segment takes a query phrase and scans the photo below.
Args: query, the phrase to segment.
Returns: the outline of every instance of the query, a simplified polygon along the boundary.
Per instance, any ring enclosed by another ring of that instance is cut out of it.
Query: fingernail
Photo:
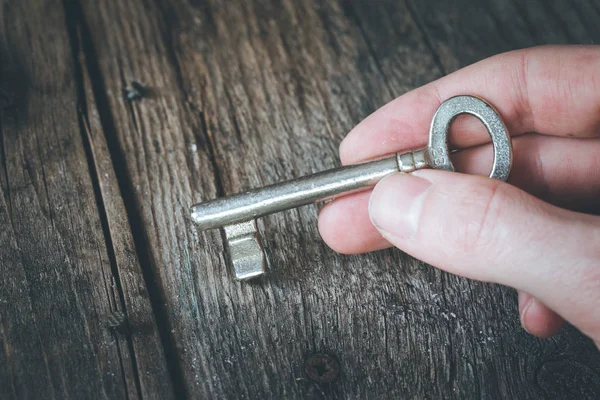
[[[518,307],[520,311],[521,309],[521,316],[524,309],[525,309],[525,305],[530,301],[532,297],[528,294],[524,292],[520,291],[518,291]]]
[[[409,238],[413,236],[416,231],[422,203],[427,189],[431,186],[431,182],[425,179],[409,174],[399,173],[387,177],[383,179],[376,185],[370,198],[369,207],[370,218],[375,227],[385,235],[392,235],[396,237]]]
[[[533,303],[534,298],[526,294],[522,295],[524,296],[519,296],[519,298],[520,308],[523,303],[522,309],[520,315],[520,319],[522,327],[529,333],[531,332],[528,329],[525,320],[526,322],[526,315]]]

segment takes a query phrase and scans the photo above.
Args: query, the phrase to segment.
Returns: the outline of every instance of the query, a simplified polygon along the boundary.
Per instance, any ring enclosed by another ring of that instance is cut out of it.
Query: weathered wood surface
[[[445,274],[393,250],[357,256],[339,256],[322,244],[316,226],[317,206],[304,207],[261,219],[260,225],[271,262],[267,276],[256,283],[234,282],[218,231],[196,234],[188,216],[191,203],[337,166],[339,141],[360,120],[396,96],[472,62],[505,50],[544,43],[588,43],[600,41],[600,8],[594,0],[453,2],[423,1],[242,1],[128,0],[2,1],[1,89],[14,94],[14,104],[3,106],[1,117],[0,277],[0,390],[11,398],[172,398],[597,398],[600,394],[600,355],[591,343],[569,327],[550,341],[533,339],[520,328],[514,291]],[[339,378],[331,383],[314,382],[305,372],[305,357],[318,352],[336,357],[342,369]],[[130,333],[112,332],[106,325],[106,316],[114,309],[124,309],[130,320]],[[148,95],[130,102],[122,92],[134,80],[151,88]]]
[[[122,398],[151,397],[156,394],[169,398],[172,389],[161,341],[120,195],[102,131],[92,129],[86,137],[80,112],[85,107],[77,59],[72,52],[64,9],[57,2],[15,1],[2,3],[1,16],[0,54],[2,65],[2,88],[7,94],[1,113],[1,119],[0,274],[0,391],[2,398]],[[112,331],[108,325],[108,316],[116,310],[125,310],[134,331],[129,337]]]

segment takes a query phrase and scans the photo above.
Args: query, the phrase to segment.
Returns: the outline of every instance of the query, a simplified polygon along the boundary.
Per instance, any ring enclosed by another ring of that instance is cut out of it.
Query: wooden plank
[[[321,242],[316,227],[317,207],[305,207],[264,218],[259,222],[271,262],[267,277],[252,284],[233,282],[219,232],[195,233],[188,214],[189,205],[197,201],[337,166],[337,144],[357,122],[394,97],[486,53],[485,43],[474,45],[446,22],[443,32],[453,46],[442,56],[436,47],[443,41],[427,29],[431,21],[444,21],[444,8],[428,7],[432,20],[425,20],[419,7],[391,2],[257,1],[253,2],[115,1],[83,1],[83,24],[91,42],[83,48],[94,67],[90,69],[102,119],[114,128],[115,142],[124,158],[121,174],[126,175],[135,207],[128,207],[148,248],[146,255],[165,306],[163,311],[181,374],[180,384],[188,397],[307,398],[539,397],[557,390],[556,375],[565,370],[579,372],[583,378],[563,384],[561,391],[583,395],[597,391],[598,363],[579,337],[570,331],[551,342],[536,341],[520,329],[513,292],[449,276],[392,250],[358,256],[337,255]],[[316,351],[328,354],[338,359],[342,372],[335,383],[318,383],[305,374],[305,358]],[[484,32],[496,49],[511,47],[508,30],[502,32],[462,20],[461,28]],[[135,79],[151,87],[152,94],[132,103],[123,98],[121,89]],[[523,44],[528,37],[524,32],[514,36]],[[554,356],[566,358],[556,364]]]
[[[165,45],[163,36],[167,33],[152,2],[83,2],[83,13],[79,22],[84,33],[84,51],[87,57],[100,117],[111,136],[109,144],[122,159],[118,173],[126,184],[122,188],[125,198],[134,200],[127,211],[135,226],[137,238],[144,246],[138,248],[142,259],[146,260],[155,278],[158,293],[153,294],[160,305],[159,314],[165,318],[163,327],[170,336],[166,350],[178,368],[174,383],[176,388],[189,395],[221,392],[218,372],[211,370],[211,363],[217,362],[233,369],[232,361],[224,354],[209,354],[206,349],[223,352],[228,341],[224,336],[207,328],[208,322],[218,331],[221,312],[210,299],[219,297],[221,283],[230,281],[219,262],[222,256],[222,246],[199,249],[192,245],[198,240],[189,222],[189,206],[199,192],[214,197],[216,193],[212,163],[208,153],[198,112],[188,103],[170,57],[172,50]],[[150,87],[148,95],[130,102],[123,93],[133,80]],[[208,320],[204,315],[220,315]],[[218,233],[213,233],[213,241],[217,241]]]
[[[133,236],[136,232],[137,221],[128,219],[123,192],[127,193],[129,182],[120,183],[115,170],[121,168],[122,162],[118,157],[118,150],[110,148],[106,138],[113,138],[103,127],[93,90],[87,61],[80,45],[78,51],[85,108],[82,112],[83,129],[86,136],[95,173],[105,215],[112,253],[124,304],[127,314],[129,329],[130,350],[135,356],[137,378],[139,382],[141,397],[167,399],[178,393],[178,389],[173,386],[173,378],[177,379],[179,373],[177,366],[169,373],[167,363],[173,363],[165,352],[159,331],[162,327],[162,336],[168,338],[168,333],[160,318],[156,319],[153,308],[160,309],[160,304],[151,304],[149,297],[158,290],[149,270],[146,275],[141,267],[147,268],[148,260],[141,264],[138,254],[138,249]],[[81,44],[81,32],[78,30],[78,43]]]
[[[114,239],[104,228],[106,212],[115,220],[127,219],[117,202],[96,202],[97,177],[90,174],[90,168],[106,173],[106,185],[111,185],[110,166],[100,165],[96,168],[86,154],[87,145],[78,118],[78,77],[75,67],[62,3],[54,1],[3,1],[0,8],[2,73],[0,87],[14,97],[1,111],[1,129],[0,266],[0,386],[6,398],[130,398],[168,395],[170,389],[156,328],[141,271],[134,252],[123,262],[123,253],[128,243],[127,226]],[[128,336],[112,331],[106,318],[115,310],[123,310],[124,304],[134,331],[143,321],[145,332]],[[154,345],[146,354],[140,354],[140,340]]]

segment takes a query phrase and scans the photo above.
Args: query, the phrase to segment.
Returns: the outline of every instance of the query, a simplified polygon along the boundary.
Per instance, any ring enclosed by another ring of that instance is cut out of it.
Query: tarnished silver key
[[[450,98],[442,103],[433,116],[430,127],[428,144],[425,148],[396,154],[387,158],[356,165],[342,167],[284,182],[193,205],[191,209],[192,219],[199,231],[223,227],[236,280],[247,280],[264,274],[267,262],[256,225],[256,219],[263,216],[369,189],[385,176],[398,172],[409,173],[422,168],[432,168],[451,171],[455,171],[448,147],[448,137],[449,127],[454,118],[460,114],[469,114],[478,118],[485,126],[491,138],[494,152],[494,159],[489,178],[504,180],[508,178],[512,165],[512,144],[505,125],[496,110],[484,100],[478,97],[463,95]]]

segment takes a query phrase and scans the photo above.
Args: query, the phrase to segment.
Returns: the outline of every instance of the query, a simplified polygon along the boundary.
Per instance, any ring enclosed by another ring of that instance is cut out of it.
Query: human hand
[[[450,127],[450,145],[469,149],[453,154],[453,162],[460,174],[430,169],[407,174],[395,174],[381,180],[373,190],[340,198],[325,206],[319,216],[319,229],[324,242],[340,253],[353,254],[377,250],[394,246],[415,257],[442,270],[469,278],[514,287],[518,292],[521,323],[528,332],[539,337],[552,337],[568,321],[600,345],[600,216],[584,213],[600,207],[600,46],[544,46],[501,54],[467,67],[395,99],[365,119],[350,132],[339,148],[343,165],[354,164],[394,152],[423,147],[427,144],[430,120],[436,109],[445,99],[462,94],[480,96],[490,102],[503,118],[513,141],[514,159],[509,183],[487,178],[493,157],[488,133],[479,121],[469,116],[460,115]]]

